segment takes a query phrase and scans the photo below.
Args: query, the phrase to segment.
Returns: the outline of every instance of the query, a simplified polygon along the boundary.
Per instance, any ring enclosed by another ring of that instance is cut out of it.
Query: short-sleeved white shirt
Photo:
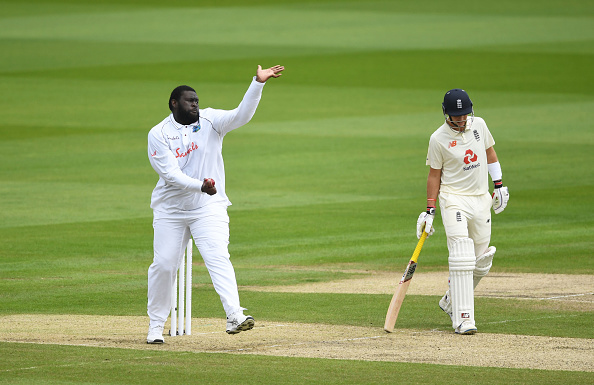
[[[445,123],[441,126],[431,135],[426,162],[427,165],[434,169],[442,169],[441,178],[440,192],[464,195],[481,195],[488,192],[488,171],[486,150],[496,144],[484,120],[479,117],[474,117],[470,126],[463,133],[457,133]]]

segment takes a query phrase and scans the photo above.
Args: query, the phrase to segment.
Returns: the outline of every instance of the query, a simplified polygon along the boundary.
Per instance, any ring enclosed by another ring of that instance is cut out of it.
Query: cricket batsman
[[[278,65],[264,70],[259,66],[247,91],[238,107],[232,110],[200,109],[196,91],[188,86],[179,86],[173,90],[169,99],[170,115],[151,129],[148,135],[148,158],[159,179],[150,199],[153,212],[154,244],[154,259],[148,270],[148,296],[147,311],[149,318],[148,344],[160,344],[164,342],[163,330],[172,306],[171,297],[177,271],[180,266],[186,245],[192,236],[203,259],[227,316],[226,333],[233,334],[252,329],[254,325],[254,318],[244,314],[240,303],[236,278],[228,250],[229,236],[229,217],[226,209],[231,204],[225,192],[226,183],[222,152],[223,139],[227,133],[248,123],[254,114],[261,98],[263,88],[267,79],[280,77],[285,67]]]
[[[474,290],[482,278],[488,274],[496,250],[494,246],[489,247],[491,232],[491,207],[496,215],[505,209],[509,199],[508,188],[502,185],[502,170],[494,146],[495,142],[484,120],[474,116],[473,104],[467,92],[461,89],[452,89],[445,94],[442,106],[445,121],[430,137],[426,163],[430,167],[427,182],[427,211],[420,214],[417,223],[417,235],[420,239],[424,227],[430,228],[429,236],[434,233],[433,223],[438,199],[449,252],[449,289],[439,302],[440,308],[450,316],[455,334],[473,334],[477,331],[474,312]],[[493,194],[489,193],[488,174],[494,184]]]

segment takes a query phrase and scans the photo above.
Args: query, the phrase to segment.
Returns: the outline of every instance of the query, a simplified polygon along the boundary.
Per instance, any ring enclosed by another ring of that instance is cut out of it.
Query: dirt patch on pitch
[[[9,342],[70,345],[134,349],[237,354],[251,354],[276,356],[379,361],[426,363],[449,365],[579,371],[593,371],[594,342],[590,340],[570,338],[523,336],[480,333],[472,336],[459,336],[445,331],[421,331],[398,329],[390,335],[379,328],[293,323],[258,322],[253,330],[234,335],[225,334],[225,320],[197,318],[193,320],[193,333],[189,336],[166,337],[166,343],[162,345],[148,345],[145,341],[147,326],[147,317],[83,316],[61,315],[12,315],[0,317],[0,340]]]
[[[531,274],[491,273],[482,280],[474,293],[476,297],[490,297],[495,298],[540,300],[549,303],[557,303],[565,309],[572,310],[594,311],[594,275]],[[240,290],[274,292],[327,293],[380,294],[393,294],[401,277],[398,273],[375,272],[369,272],[364,277],[340,280],[328,282],[310,283],[288,286],[243,286]],[[441,296],[448,288],[448,271],[442,272],[416,272],[406,295],[432,295]]]
[[[225,334],[225,319],[194,318],[192,336],[167,337],[164,345],[148,345],[145,340],[148,320],[146,316],[132,317],[70,315],[0,315],[0,341],[25,343],[53,344],[152,350],[268,355],[277,356],[400,362],[430,363],[450,365],[580,371],[593,372],[594,340],[585,339],[478,333],[472,336],[458,336],[447,328],[440,330],[423,330],[395,329],[395,333],[385,333],[381,327],[357,327],[353,326],[272,322],[257,320],[254,330],[234,335]],[[594,277],[585,275],[506,274],[492,273],[482,281],[476,292],[476,296],[518,299],[540,300],[544,306],[577,311],[594,311]],[[242,287],[240,291],[248,290],[282,292],[392,294],[400,278],[394,273],[366,272],[364,277],[332,282],[313,283],[291,286],[261,287]],[[442,295],[447,288],[447,272],[416,273],[409,290],[410,295]]]

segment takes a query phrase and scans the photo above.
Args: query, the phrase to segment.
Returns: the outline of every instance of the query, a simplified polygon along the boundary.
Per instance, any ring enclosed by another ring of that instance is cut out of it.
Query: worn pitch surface
[[[270,355],[278,356],[425,363],[452,365],[580,371],[593,371],[594,340],[586,339],[479,333],[472,336],[460,336],[447,331],[396,329],[394,333],[385,333],[381,328],[318,324],[277,322],[258,320],[253,330],[235,335],[225,334],[225,319],[197,318],[193,319],[193,332],[191,336],[167,337],[164,345],[148,345],[145,341],[148,321],[146,317],[114,316],[20,314],[0,317],[0,341],[26,343],[73,345],[150,350]],[[591,276],[556,276],[493,274],[482,286],[477,295],[511,298],[529,298],[547,301],[562,301],[564,306],[589,312],[594,309],[594,283]],[[243,288],[251,290],[342,292],[383,292],[384,280],[390,280],[392,288],[396,283],[393,274],[374,274],[364,279],[301,285],[293,287],[259,288]],[[443,288],[438,282],[443,273],[427,273],[416,276],[410,292],[417,294],[439,294]],[[543,284],[543,277],[547,280],[562,280],[566,285]],[[462,350],[473,354],[458,354]]]

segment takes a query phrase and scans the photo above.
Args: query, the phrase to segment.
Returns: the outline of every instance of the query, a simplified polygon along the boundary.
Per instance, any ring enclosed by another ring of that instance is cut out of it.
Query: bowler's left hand
[[[284,66],[278,65],[271,67],[267,69],[263,69],[259,64],[258,67],[256,76],[256,80],[261,83],[265,83],[268,79],[272,77],[277,78],[281,76],[281,72],[286,68]]]

